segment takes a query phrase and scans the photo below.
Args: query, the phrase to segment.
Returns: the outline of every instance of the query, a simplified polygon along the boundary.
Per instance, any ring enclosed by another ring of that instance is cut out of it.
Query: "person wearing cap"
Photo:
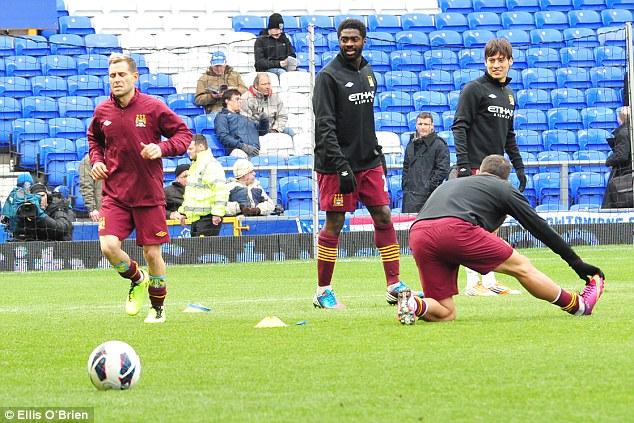
[[[52,195],[49,191],[47,186],[41,183],[36,183],[31,186],[30,194],[19,209],[15,217],[15,229],[13,235],[14,240],[19,241],[71,241],[73,228],[72,222],[76,219],[67,200],[58,195]]]
[[[275,210],[275,204],[260,185],[255,176],[255,172],[253,164],[248,159],[238,159],[233,166],[234,180],[228,183],[229,197],[227,205],[227,215],[232,216],[242,214],[245,216],[264,216],[269,215]]]
[[[198,79],[194,102],[196,105],[205,107],[206,113],[216,112],[222,110],[222,94],[228,89],[236,89],[242,93],[246,91],[247,87],[243,81],[240,74],[226,63],[226,56],[224,52],[220,51],[216,51],[211,54],[210,66],[206,72]]]
[[[241,95],[239,91],[234,89],[228,89],[223,95],[223,108],[216,116],[214,122],[215,131],[219,140],[225,148],[225,154],[242,158],[253,157],[259,155],[260,145],[257,126],[255,122],[240,113],[241,109]]]
[[[184,197],[185,187],[187,184],[187,179],[189,172],[190,164],[179,164],[175,170],[175,179],[169,186],[164,189],[166,198],[166,215],[167,219],[177,220],[180,219],[180,215],[177,210],[182,205]]]
[[[254,45],[255,59],[255,70],[258,72],[271,72],[279,75],[289,70],[295,70],[293,64],[297,64],[295,51],[289,39],[284,32],[284,21],[282,16],[278,13],[274,13],[269,17],[267,28],[262,30]]]
[[[27,191],[29,191],[31,186],[33,183],[33,179],[30,173],[26,172],[19,174],[16,181],[16,186],[23,188]]]
[[[89,212],[89,216],[93,222],[99,222],[100,211],[102,200],[102,196],[103,180],[94,180],[90,174],[92,167],[90,160],[89,154],[86,154],[79,164],[79,190],[84,202],[85,206]]]
[[[246,92],[242,94],[241,109],[241,113],[255,122],[258,126],[258,132],[260,136],[266,135],[268,133],[279,133],[283,132],[293,137],[294,132],[290,127],[286,127],[288,116],[286,109],[282,100],[278,94],[273,91],[269,75],[265,72],[258,72],[255,77],[252,85]]]
[[[195,134],[187,151],[192,163],[186,185],[183,204],[178,209],[178,216],[174,215],[183,225],[188,218],[191,223],[191,237],[206,236],[217,236],[221,230],[222,219],[225,214],[228,194],[224,171],[221,165],[214,157],[208,147],[207,139],[202,134]]]

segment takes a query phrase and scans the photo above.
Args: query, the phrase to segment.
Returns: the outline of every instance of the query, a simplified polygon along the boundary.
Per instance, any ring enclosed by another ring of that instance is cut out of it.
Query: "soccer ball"
[[[137,354],[131,346],[124,342],[113,340],[104,343],[95,348],[89,357],[87,365],[89,375],[92,383],[99,390],[107,390],[111,389],[124,390],[128,389],[135,385],[139,379],[141,371],[141,363]]]

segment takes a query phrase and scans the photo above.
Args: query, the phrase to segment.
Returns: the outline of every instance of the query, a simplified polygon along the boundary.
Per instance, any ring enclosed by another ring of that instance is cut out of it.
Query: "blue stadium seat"
[[[0,37],[0,57],[15,55],[15,41],[14,37],[11,37],[3,35],[1,36]]]
[[[208,114],[201,114],[194,117],[194,132],[198,134],[215,134],[215,120],[217,113],[212,113]]]
[[[51,97],[59,97],[68,95],[68,89],[66,80],[64,78],[55,76],[38,76],[31,78],[32,91],[34,95],[41,95]]]
[[[595,59],[594,50],[589,48],[581,47],[565,47],[560,50],[561,64],[567,67],[590,67],[595,66]]]
[[[460,90],[451,90],[447,95],[448,102],[450,110],[455,110],[459,101],[460,94]]]
[[[561,168],[560,164],[553,163],[553,164],[543,162],[570,162],[570,154],[566,152],[562,151],[544,151],[537,154],[537,159],[539,163],[539,173],[548,172],[555,172],[559,174]]]
[[[618,27],[602,27],[597,29],[597,37],[600,45],[612,45],[623,46],[625,39],[625,29]]]
[[[483,47],[487,44],[487,42],[495,37],[494,33],[488,30],[483,30],[480,29],[476,30],[468,30],[463,32],[463,41],[464,47],[468,48],[472,48]]]
[[[574,171],[597,172],[602,174],[611,170],[605,164],[605,160],[607,159],[607,155],[605,152],[597,150],[580,150],[572,154],[572,160],[575,161],[591,160],[599,163],[593,164],[583,164],[577,163],[573,168]]]
[[[452,127],[455,117],[455,111],[451,110],[450,111],[446,111],[442,113],[442,121],[444,130],[451,130],[451,125]],[[438,121],[434,117],[434,122]]]
[[[540,9],[545,11],[547,10],[567,11],[573,8],[572,4],[572,0],[539,0]]]
[[[78,160],[75,143],[69,139],[56,137],[55,138],[47,137],[39,141],[39,165],[46,168],[47,163],[54,160],[67,161],[71,161]],[[52,185],[60,185],[58,183]]]
[[[611,148],[607,142],[607,139],[611,137],[610,132],[604,129],[592,128],[590,129],[584,129],[579,131],[577,136],[579,145],[581,151],[588,150],[593,150],[610,152]]]
[[[414,110],[421,111],[426,111],[443,112],[450,109],[448,102],[447,97],[444,93],[437,91],[417,91],[412,96]]]
[[[558,88],[551,91],[552,106],[556,108],[560,107],[564,107],[580,109],[586,107],[586,101],[584,92],[578,89],[572,88]]]
[[[75,147],[77,152],[77,156],[78,158],[82,158],[88,153],[89,149],[89,147],[88,142],[86,137],[82,137],[75,140]]]
[[[563,30],[563,37],[565,42],[567,46],[576,47],[588,47],[593,48],[599,45],[598,37],[593,29],[587,28],[570,28]]]
[[[299,24],[302,31],[308,31],[309,24],[313,24],[315,28],[315,32],[327,33],[329,32],[336,31],[331,17],[323,15],[304,15],[299,18]]]
[[[97,106],[101,103],[109,99],[110,97],[106,95],[102,95],[100,96],[94,97],[93,100],[94,105]]]
[[[10,141],[13,131],[12,125],[13,121],[12,119],[8,119],[4,120],[0,119],[0,147],[10,147]]]
[[[533,208],[537,205],[537,198],[536,191],[534,187],[532,174],[526,173],[527,178],[527,182],[523,194]],[[518,189],[519,187],[519,180],[516,173],[511,173],[508,179],[512,186]],[[525,169],[528,170],[529,168]]]
[[[384,74],[380,72],[375,72],[375,76],[377,85],[377,91],[382,91],[386,90],[386,88]]]
[[[611,88],[590,88],[585,91],[586,100],[586,104],[590,107],[603,107],[616,108],[620,107],[622,103],[616,90]]]
[[[444,130],[442,131],[437,131],[438,136],[445,140],[449,148],[450,152],[455,152],[455,141],[453,133],[453,131],[449,130]]]
[[[72,139],[74,140],[86,136],[86,128],[83,121],[77,118],[56,118],[48,120],[49,134],[50,137],[58,137]]]
[[[176,88],[175,88],[170,75],[161,73],[156,73],[154,74],[145,74],[139,76],[139,83],[141,91],[148,94],[161,95],[167,95],[176,93]]]
[[[496,32],[496,38],[504,38],[508,40],[514,46],[528,46],[531,42],[529,32],[525,30],[517,29],[504,29]]]
[[[88,54],[92,54],[109,55],[113,53],[121,53],[122,49],[117,36],[112,34],[90,34],[83,37]]]
[[[581,116],[583,123],[583,127],[587,129],[592,128],[597,128],[611,130],[615,129],[617,126],[617,122],[616,115],[612,109],[605,107],[589,107],[581,110]]]
[[[581,116],[577,110],[575,109],[564,107],[554,108],[550,109],[546,112],[548,120],[548,125],[549,129],[562,129],[576,130],[584,128]]]
[[[606,0],[572,0],[573,7],[574,9],[595,10],[601,10],[606,8]]]
[[[423,32],[415,31],[401,31],[396,33],[394,37],[398,50],[413,49],[420,51],[428,50],[430,47],[430,40],[427,34]]]
[[[299,155],[297,156],[290,156],[287,162],[289,167],[294,166],[310,167],[312,169],[299,169],[289,170],[289,176],[299,176],[312,177],[312,170],[314,159],[314,155]]]
[[[208,145],[214,157],[222,157],[225,153],[225,148],[218,138],[216,134],[212,130],[212,133],[207,132],[202,135],[207,139]]]
[[[391,205],[392,208],[398,208],[402,207],[402,201],[403,197],[402,188],[402,175],[393,175],[388,177],[388,190],[390,195]]]
[[[395,15],[383,14],[377,15],[368,15],[367,19],[368,23],[367,30],[374,32],[383,32],[396,33],[402,30],[401,23],[399,17]]]
[[[610,26],[617,26],[621,27],[627,22],[632,22],[634,19],[631,11],[626,9],[607,9],[601,11],[602,25],[607,27]]]
[[[5,65],[4,58],[2,57],[0,57],[0,77],[2,76],[6,76],[5,69]]]
[[[20,118],[22,117],[22,111],[20,102],[16,99],[12,97],[0,97],[0,120],[6,120]]]
[[[381,111],[396,112],[406,113],[415,110],[414,107],[411,95],[406,92],[398,91],[386,91],[378,94],[378,100]]]
[[[424,56],[422,52],[414,50],[397,50],[390,53],[390,57],[389,61],[391,64],[390,70],[396,70],[411,71],[415,72],[423,70],[426,68]],[[427,50],[425,54],[430,53]],[[364,52],[364,58],[366,55]]]
[[[404,91],[413,92],[418,90],[418,78],[414,72],[408,71],[389,71],[384,74],[386,88],[389,90],[400,90]]]
[[[567,130],[556,129],[554,130],[549,130],[543,131],[542,136],[545,150],[549,150],[564,151],[570,153],[580,150],[578,145],[575,132]]]
[[[562,12],[558,11],[539,11],[534,14],[535,25],[537,29],[541,29],[546,28],[562,30],[570,27],[568,21],[567,15]]]
[[[518,107],[525,109],[531,108],[544,110],[549,108],[551,104],[551,100],[549,91],[544,90],[540,89],[523,89],[516,92],[516,94]]]
[[[624,69],[621,67],[599,66],[601,67],[594,67],[590,69],[590,77],[593,87],[623,88]]]
[[[28,118],[47,119],[59,117],[59,110],[55,98],[43,96],[30,96],[24,98],[21,100],[23,117]]]
[[[73,57],[64,55],[50,55],[52,56],[41,57],[40,62],[43,75],[52,76],[60,76],[58,77],[77,75],[79,73],[75,59]]]
[[[392,70],[390,63],[390,57],[386,52],[379,50],[364,50],[363,55],[367,61],[371,64],[373,69],[376,71],[383,72],[387,71]]]
[[[426,69],[430,70],[434,69],[447,70],[458,70],[460,67],[456,53],[448,49],[441,49],[443,48],[425,51],[423,55],[424,59],[424,66],[420,70]],[[484,61],[480,62],[480,68],[482,68]]]
[[[90,18],[86,16],[64,16],[58,18],[59,26],[60,33],[65,34],[75,34],[82,35],[93,34],[96,32],[92,26]]]
[[[633,9],[634,4],[634,0],[606,0],[606,7],[609,8],[622,8]]]
[[[341,22],[347,19],[355,19],[359,20],[365,24],[367,25],[366,18],[365,16],[357,14],[340,14],[334,16],[333,19],[334,29],[338,28]]]
[[[499,30],[503,28],[500,17],[500,15],[493,12],[472,12],[467,15],[467,19],[468,23],[470,29],[474,29],[495,31]]]
[[[324,66],[328,64],[331,60],[335,58],[338,53],[338,51],[328,51],[321,54],[321,59],[322,63]]]
[[[401,16],[401,21],[402,29],[406,31],[422,31],[427,32],[435,30],[435,25],[433,16],[431,14],[419,13],[406,13]]]
[[[526,51],[522,49],[515,49],[517,50],[513,52],[513,68],[520,71],[529,67],[527,62]]]
[[[50,54],[49,44],[46,38],[40,35],[22,35],[15,38],[15,47],[16,55],[42,56]]]
[[[42,70],[39,62],[37,58],[33,56],[8,56],[4,58],[6,76],[29,77],[42,75]]]
[[[18,98],[26,97],[32,95],[31,84],[29,79],[21,77],[14,77],[8,76],[6,77],[0,77],[0,96],[4,96]]]
[[[521,75],[524,87],[527,88],[531,88],[552,89],[557,88],[557,84],[555,74],[551,69],[541,68],[530,68],[522,70]]]
[[[532,47],[527,49],[526,54],[526,58],[527,64],[529,68],[538,67],[544,67],[555,68],[559,67],[561,62],[558,50],[552,48],[542,47]]]
[[[507,11],[506,0],[473,0],[474,11],[487,11],[499,13]]]
[[[312,212],[312,178],[306,177],[296,176],[294,177],[284,177],[279,180],[279,186],[281,195],[282,203],[285,209],[308,214]]]
[[[548,129],[548,121],[544,112],[537,109],[516,109],[514,115],[514,128],[521,130],[529,130],[542,131]]]
[[[366,39],[366,48],[371,49],[375,49],[384,51],[389,52],[396,50],[397,46],[394,35],[390,33],[384,32],[368,32]],[[429,44],[427,37],[424,33],[418,33],[421,34],[420,39],[427,39],[427,44]]]
[[[438,5],[440,9],[444,12],[449,12],[466,13],[473,12],[474,8],[472,0],[439,0]]]
[[[375,129],[381,131],[387,131],[399,133],[409,130],[408,125],[405,117],[403,114],[396,112],[380,112],[374,114],[375,118]]]
[[[462,35],[458,31],[450,30],[437,30],[429,33],[429,42],[432,48],[441,47],[445,48],[450,47],[464,47]]]
[[[102,76],[108,74],[108,56],[97,54],[85,54],[83,55],[78,55],[76,58],[77,67],[79,74],[90,75],[97,75]]]
[[[512,12],[505,12],[501,13],[501,24],[504,29],[521,30],[531,30],[536,28],[533,14],[529,12],[521,11],[514,11]]]
[[[535,12],[540,10],[539,0],[506,0],[506,4],[509,11],[520,11]]]
[[[178,114],[188,116],[195,116],[204,113],[204,109],[201,107],[194,104],[194,93],[184,93],[182,94],[172,94],[168,95],[167,100],[167,105],[174,111]]]
[[[585,68],[575,67],[562,67],[564,68],[559,68],[555,71],[557,82],[557,86],[560,88],[570,88],[585,89],[590,87],[591,83],[589,79],[588,72]]]
[[[558,48],[564,47],[563,37],[562,32],[556,29],[546,28],[536,29],[530,31],[530,38],[532,43],[536,45],[541,45],[545,47]]]
[[[449,91],[454,89],[453,77],[450,72],[442,70],[427,70],[419,73],[420,85],[420,90],[425,91],[429,91],[433,90],[440,91]]]
[[[299,63],[298,68],[303,70],[308,71],[310,66],[310,60],[307,52],[296,52],[296,56]],[[314,65],[317,73],[322,67],[322,57],[319,55],[314,55]],[[364,55],[366,53],[364,50]]]
[[[178,116],[185,124],[190,129],[194,127],[194,125],[192,117],[190,116],[179,114],[178,115]]]
[[[260,16],[248,15],[238,15],[232,17],[232,27],[235,32],[248,32],[257,35],[261,32],[263,28],[266,28],[267,24],[266,19]]]
[[[82,36],[75,34],[54,34],[49,37],[50,51],[51,55],[73,55],[86,54],[87,52],[85,45],[84,39]]]
[[[600,46],[595,48],[596,62],[596,66],[624,66],[626,62],[626,53],[624,48],[619,46]]]
[[[481,70],[485,62],[483,49],[463,49],[458,52],[458,60],[460,68],[479,69]]]
[[[83,96],[66,96],[58,99],[58,105],[60,117],[89,118],[93,116],[94,108],[95,106],[91,98]]]
[[[534,153],[538,153],[544,150],[542,142],[541,133],[537,131],[533,130],[521,129],[515,130],[516,137],[516,141],[518,145],[521,152]],[[533,173],[537,172],[537,168],[527,167],[526,170],[528,174],[529,170]]]
[[[302,52],[307,52],[309,43],[309,32],[299,32],[294,34],[293,39],[294,40],[293,44],[296,50]],[[314,42],[315,52],[319,54],[329,50],[328,40],[324,34],[316,32],[314,35]]]
[[[603,26],[600,14],[594,10],[572,10],[568,12],[568,19],[570,28],[580,27],[596,29]]]
[[[579,204],[591,204],[600,206],[602,201],[605,190],[604,178],[601,173],[586,171],[582,171],[578,172],[574,172],[569,175],[569,185],[572,198],[574,203]]]
[[[459,90],[467,83],[478,78],[483,75],[482,70],[472,69],[464,69],[462,70],[458,70],[453,73],[453,85],[452,89]]]
[[[47,122],[41,119],[27,118],[17,118],[12,123],[13,145],[17,146],[17,151],[21,153],[21,143],[24,141],[38,141],[43,138],[48,137],[49,129]]]
[[[92,97],[96,97],[105,93],[103,80],[97,76],[93,75],[75,75],[67,77],[69,95],[74,95]]]
[[[466,17],[464,14],[455,12],[441,12],[435,16],[435,21],[436,29],[441,30],[465,31],[470,28]]]

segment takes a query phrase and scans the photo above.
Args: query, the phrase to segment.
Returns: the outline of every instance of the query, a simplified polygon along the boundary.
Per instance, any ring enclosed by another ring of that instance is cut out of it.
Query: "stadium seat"
[[[367,27],[368,31],[377,32],[383,32],[396,33],[402,30],[401,22],[398,16],[394,15],[382,14],[377,15],[369,15],[367,18],[368,23]]]
[[[527,46],[531,44],[530,36],[528,31],[519,29],[504,29],[496,32],[496,38],[504,38],[508,40],[513,46]]]
[[[622,8],[633,9],[634,3],[634,1],[630,0],[605,0],[606,6],[608,8]]]
[[[22,110],[20,101],[12,97],[0,97],[0,120],[10,120],[22,117]]]
[[[89,17],[85,16],[64,16],[58,18],[59,26],[60,33],[65,34],[76,34],[81,35],[94,34],[95,30],[93,28]]]
[[[595,128],[611,130],[615,129],[617,126],[617,121],[615,113],[612,109],[605,107],[589,107],[581,110],[581,116],[583,123],[583,127],[586,129]]]
[[[155,74],[147,74],[139,76],[139,84],[141,91],[148,94],[161,95],[167,95],[176,93],[176,90],[174,86],[170,75],[159,73]]]
[[[292,210],[298,212],[307,214],[312,213],[312,178],[297,176],[292,177],[284,177],[279,179],[279,187],[281,195],[282,203],[286,210]]]
[[[545,47],[558,48],[564,47],[563,37],[562,32],[556,29],[546,28],[536,29],[530,31],[530,39],[533,44],[543,46]]]
[[[66,161],[72,161],[80,159],[77,157],[75,143],[69,139],[57,137],[42,138],[39,142],[39,156],[40,160],[39,162],[40,166],[45,167],[49,161],[55,160]],[[54,185],[59,185],[59,183],[55,183]]]
[[[557,88],[557,84],[555,74],[551,69],[543,68],[529,68],[521,71],[521,75],[524,87],[528,89],[532,88],[551,89]]]
[[[506,0],[506,4],[509,11],[520,11],[535,12],[540,10],[539,0]]]
[[[225,148],[220,141],[213,130],[211,133],[207,132],[202,135],[207,139],[208,145],[214,156],[218,158],[225,154]]]
[[[51,97],[59,97],[68,95],[68,89],[66,80],[64,78],[55,76],[37,76],[32,78],[31,79],[32,91],[35,96],[41,95]]]
[[[580,109],[586,107],[586,103],[585,96],[584,92],[580,90],[572,88],[559,88],[551,91],[551,98],[553,107],[557,108],[560,107],[564,107]]]
[[[521,130],[529,130],[542,131],[548,129],[548,121],[546,115],[542,110],[534,109],[516,109],[514,115],[514,128]]]
[[[574,172],[569,175],[569,185],[572,199],[575,204],[590,204],[600,206],[602,201],[605,190],[604,179],[602,173],[587,171],[577,171],[579,172]]]
[[[435,25],[433,17],[431,14],[419,13],[406,13],[401,16],[401,23],[403,31],[422,31],[427,32],[435,30]]]
[[[29,77],[38,76],[43,74],[40,64],[37,58],[33,56],[8,56],[4,58],[6,76]]]
[[[41,119],[27,118],[17,118],[12,123],[12,127],[13,145],[17,146],[17,151],[21,153],[21,143],[24,141],[39,141],[40,139],[48,137],[49,131],[49,126],[46,121]]]
[[[593,150],[610,152],[612,150],[606,140],[611,137],[610,132],[604,129],[593,128],[589,129],[584,129],[579,131],[577,136],[579,145],[581,151],[589,150]]]
[[[414,106],[413,110],[420,111],[432,111],[441,113],[450,109],[446,95],[442,92],[436,91],[417,91],[412,95],[413,105]]]
[[[544,11],[549,10],[554,10],[567,12],[573,8],[572,4],[572,0],[538,0],[540,9]]]
[[[437,134],[440,137],[444,140],[445,140],[450,151],[451,152],[455,152],[455,140],[454,138],[453,131],[449,130],[444,130],[442,131],[438,131]]]
[[[397,50],[390,53],[390,57],[389,61],[391,64],[390,70],[397,70],[418,72],[425,69],[425,60],[422,52],[414,50]],[[425,54],[430,53],[427,50]],[[364,58],[366,55],[364,52]]]
[[[307,52],[297,52],[296,54],[298,62],[298,68],[302,70],[308,71],[310,68],[310,60]],[[320,55],[315,55],[313,64],[317,73],[322,67],[322,59]]]
[[[308,169],[289,169],[289,176],[297,176],[312,177],[312,170],[314,163],[314,156],[311,154],[306,154],[302,155],[295,155],[289,157],[287,163],[290,168],[294,166],[299,167],[308,167]]]
[[[472,12],[467,15],[467,20],[470,29],[496,31],[504,28],[503,27],[501,22],[500,15],[492,12]]]
[[[392,70],[390,63],[390,57],[386,52],[378,50],[364,50],[363,55],[366,59],[372,66],[375,71],[383,72]],[[288,72],[282,75],[291,74]]]
[[[501,19],[500,19],[503,29],[522,30],[531,30],[536,28],[533,14],[529,12],[521,11],[509,11],[501,13]]]
[[[381,111],[395,112],[406,113],[414,110],[414,106],[412,101],[412,97],[407,92],[399,91],[386,91],[378,94],[378,100]]]
[[[595,29],[599,28],[603,25],[600,14],[594,10],[572,10],[568,12],[568,16],[569,26],[572,28],[581,27]]]
[[[326,34],[326,37],[328,45],[329,51],[330,53],[337,52],[338,52],[339,48],[339,40],[336,32],[331,32],[333,33]],[[301,53],[307,54],[307,52],[303,52]]]
[[[620,107],[622,103],[616,90],[611,88],[590,88],[585,91],[586,100],[586,104],[590,107],[603,107],[616,108]]]
[[[375,72],[375,76],[377,84],[377,87],[376,87],[379,92],[387,89],[385,83],[385,81],[384,74],[379,72]]]
[[[88,118],[93,117],[94,107],[92,99],[88,97],[80,96],[66,96],[58,99],[59,116],[61,117]]]
[[[442,12],[435,16],[435,21],[436,29],[441,30],[464,31],[470,28],[467,19],[465,15],[461,13],[451,12]]]
[[[412,49],[416,50],[421,51],[429,50],[430,46],[430,40],[427,34],[423,32],[415,31],[400,31],[394,35],[394,39],[396,44],[392,51],[397,48],[400,50]]]
[[[459,48],[464,46],[462,36],[460,32],[452,30],[437,30],[429,33],[429,43],[432,48],[444,48],[457,47]]]
[[[72,139],[74,140],[86,136],[86,128],[83,121],[77,118],[56,118],[48,120],[49,134],[50,137],[58,137]]]
[[[450,110],[455,110],[459,101],[460,94],[460,90],[451,90],[447,95],[448,102]]]
[[[194,117],[194,132],[196,133],[205,135],[210,134],[215,134],[215,120],[217,113],[212,113],[208,114],[201,114]]]
[[[390,195],[391,205],[392,208],[398,208],[402,207],[403,194],[402,191],[402,175],[393,175],[388,177],[388,190]]]
[[[77,156],[78,158],[82,158],[88,153],[89,149],[89,147],[88,142],[86,137],[82,137],[75,140],[75,147],[77,152]]]
[[[461,70],[453,72],[453,85],[452,89],[461,90],[464,85],[469,82],[478,78],[483,75],[482,70],[472,69],[465,69]]]
[[[16,55],[42,56],[50,54],[49,44],[46,38],[40,35],[22,35],[15,38],[15,49]]]
[[[556,108],[549,109],[546,113],[548,121],[548,129],[556,129],[577,130],[583,128],[583,124],[582,119],[578,111],[575,109],[564,107]]]
[[[74,95],[90,97],[94,97],[105,94],[104,85],[103,81],[100,77],[93,75],[74,75],[67,78],[69,95]]]
[[[590,87],[591,83],[588,75],[588,71],[584,68],[574,67],[563,67],[557,69],[555,73],[557,81],[557,86],[560,88],[570,88],[585,89]]]
[[[527,182],[523,194],[529,202],[532,207],[535,207],[537,204],[537,198],[536,191],[534,187],[532,174],[526,173],[527,178]],[[511,173],[508,179],[512,186],[518,189],[519,187],[519,180],[516,173]],[[525,169],[528,171],[529,168]]]
[[[302,52],[307,52],[309,44],[309,32],[299,32],[294,34],[293,39],[294,40],[293,44],[296,50]],[[324,52],[329,50],[328,41],[325,35],[321,33],[316,32],[314,35],[314,44],[315,52],[320,54]]]
[[[368,32],[366,39],[366,48],[371,49],[375,49],[384,51],[389,52],[393,51],[397,49],[397,45],[395,39],[395,35],[385,32]],[[418,40],[409,40],[408,43],[411,41],[420,41],[421,43],[425,41],[428,46],[429,42],[427,36],[423,33],[413,32],[421,35],[417,36]],[[405,32],[409,33],[412,31],[407,31]],[[324,60],[324,64],[326,63]]]
[[[624,48],[619,46],[600,46],[595,48],[596,62],[596,66],[624,66],[626,62],[626,53]]]
[[[353,14],[347,13],[349,14],[342,14],[336,15],[333,17],[333,21],[334,27],[335,29],[339,27],[340,23],[344,20],[349,19],[355,19],[359,20],[365,24],[367,25],[366,18],[364,15],[357,14]]]
[[[3,35],[0,38],[0,57],[15,55],[15,38]]]
[[[451,126],[452,126],[455,119],[455,111],[451,110],[450,111],[446,111],[442,113],[442,122],[444,130],[451,130]],[[439,122],[437,121],[439,120],[434,117],[433,122]]]
[[[389,71],[384,74],[385,82],[387,90],[400,90],[404,91],[413,92],[418,90],[418,78],[414,72],[408,71]]]
[[[172,94],[168,95],[166,102],[169,107],[178,114],[188,116],[195,116],[204,113],[204,109],[201,107],[194,104],[194,93],[184,93],[182,94]]]
[[[606,0],[572,0],[573,7],[574,9],[595,10],[600,10],[606,8]]]
[[[550,107],[551,103],[550,92],[545,90],[539,89],[524,89],[520,90],[516,93],[518,107],[526,109],[531,108],[544,110]]]
[[[39,60],[43,75],[52,76],[59,76],[59,77],[76,75],[79,73],[75,59],[71,56],[59,55],[53,55],[44,57]]]
[[[541,67],[556,68],[560,66],[561,62],[558,50],[552,48],[542,47],[532,47],[527,49],[526,54],[527,67],[531,68],[536,67]]]
[[[567,130],[555,129],[557,130],[549,130],[543,131],[542,136],[545,150],[549,150],[564,151],[570,153],[580,150],[576,137],[575,132]]]
[[[13,131],[12,123],[13,125],[13,119],[5,119],[7,120],[0,119],[0,147],[9,147],[11,138]]]
[[[599,45],[599,41],[595,31],[589,28],[570,28],[563,30],[564,43],[568,46],[579,48],[582,47],[586,47],[593,48]]]
[[[0,96],[4,96],[8,97],[19,98],[30,96],[32,95],[32,90],[30,80],[26,78],[22,77],[16,77],[8,76],[6,77],[0,77]]]
[[[620,67],[600,66],[602,67],[594,67],[590,69],[590,77],[593,87],[623,88],[624,69]]]
[[[590,67],[595,66],[595,59],[594,50],[589,48],[581,47],[565,47],[560,50],[561,64],[566,67]]]
[[[487,11],[499,13],[503,12],[508,10],[506,4],[506,0],[473,0],[474,11]]]
[[[568,18],[563,12],[557,11],[539,11],[534,14],[535,25],[537,29],[556,29],[561,30],[569,28]]]
[[[539,164],[539,173],[555,172],[559,174],[561,170],[561,162],[566,162],[567,164],[570,160],[570,156],[567,152],[561,151],[544,151],[537,154],[537,160]],[[558,163],[547,163],[549,162],[560,162]]]
[[[521,152],[534,153],[538,153],[543,151],[543,147],[541,133],[534,130],[519,129],[515,131],[516,137],[516,141],[518,145]],[[527,173],[530,169],[535,174],[536,168],[526,167]]]
[[[333,26],[333,22],[331,17],[323,15],[304,15],[299,18],[299,23],[301,31],[307,31],[310,24],[314,25],[315,32],[328,33],[336,30],[337,29]]]
[[[469,48],[473,48],[484,47],[487,43],[487,42],[495,37],[494,33],[488,30],[483,30],[480,29],[476,30],[468,30],[463,32],[463,41],[464,47]]]
[[[441,49],[428,50],[423,53],[424,61],[424,65],[419,71],[424,69],[431,70],[436,69],[450,71],[461,69],[460,67],[456,53],[448,49]],[[480,62],[480,68],[482,68],[484,61]]]
[[[238,15],[232,17],[232,27],[234,31],[239,32],[247,32],[251,33],[255,35],[259,35],[263,28],[266,28],[267,22],[263,17],[250,15]]]
[[[448,12],[467,13],[474,11],[472,0],[440,0],[438,3],[439,8],[444,12]]]
[[[119,53],[123,52],[116,35],[108,34],[90,34],[85,36],[84,40],[88,54],[92,54],[109,55],[113,53]]]
[[[610,26],[617,26],[622,27],[627,22],[632,22],[634,19],[631,11],[626,9],[607,9],[601,11],[602,25],[607,27]]]
[[[396,133],[387,131],[376,131],[377,139],[382,148],[382,152],[387,155],[390,154],[402,154],[403,152],[399,137]]]
[[[21,99],[23,117],[28,118],[47,119],[59,117],[59,110],[55,98],[43,96],[30,96]]]
[[[79,55],[75,58],[77,65],[78,73],[81,75],[94,75],[103,76],[108,74],[108,66],[109,68],[108,60],[109,60],[108,56],[100,54],[85,54],[83,55]]]
[[[409,130],[408,125],[405,117],[403,114],[396,112],[380,112],[374,114],[375,118],[375,129],[379,131],[387,131],[399,133],[404,132]]]
[[[450,72],[442,70],[426,70],[419,73],[420,85],[420,90],[425,91],[430,91],[434,90],[439,91],[449,91],[454,89],[453,77]]]
[[[625,29],[618,27],[601,27],[596,30],[597,36],[598,41],[600,45],[612,45],[623,46],[625,43]]]
[[[460,68],[479,69],[481,70],[485,62],[483,49],[477,48],[479,49],[463,49],[458,52],[458,60]]]
[[[572,158],[573,161],[581,161],[590,160],[597,163],[591,164],[585,164],[577,163],[573,168],[574,171],[597,172],[602,174],[611,170],[605,165],[605,161],[607,158],[607,153],[602,151],[596,150],[580,150],[573,153]]]

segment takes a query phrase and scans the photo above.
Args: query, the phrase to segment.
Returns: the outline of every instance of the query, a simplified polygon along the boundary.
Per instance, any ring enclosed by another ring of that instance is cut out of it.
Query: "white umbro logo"
[[[113,123],[111,121],[107,120],[103,122],[104,126],[109,126]]]
[[[494,94],[489,94],[488,97],[494,99],[498,97]]]
[[[354,84],[353,82],[349,82],[345,84],[345,87],[349,88],[353,86]]]

